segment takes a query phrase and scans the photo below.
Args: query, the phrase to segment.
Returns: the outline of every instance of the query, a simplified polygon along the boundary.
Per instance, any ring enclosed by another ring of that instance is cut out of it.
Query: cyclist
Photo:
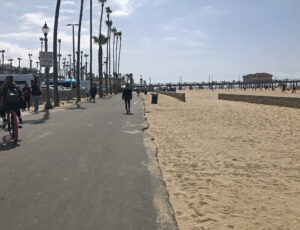
[[[1,85],[0,90],[0,113],[3,120],[2,127],[3,128],[6,126],[7,122],[6,116],[6,112],[10,110],[14,110],[16,113],[18,117],[19,123],[21,124],[23,123],[20,110],[20,104],[21,100],[25,100],[24,99],[22,92],[19,87],[18,87],[14,81],[13,76],[7,76],[5,82]]]

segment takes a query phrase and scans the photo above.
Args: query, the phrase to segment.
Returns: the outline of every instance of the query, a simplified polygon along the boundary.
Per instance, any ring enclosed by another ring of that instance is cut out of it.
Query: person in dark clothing
[[[97,93],[97,88],[94,84],[90,91],[91,98],[91,102],[95,103],[95,97]]]
[[[25,102],[25,109],[27,105],[28,111],[30,110],[30,106],[31,92],[31,88],[29,87],[27,82],[26,81],[25,85],[22,90],[24,96]]]
[[[296,93],[296,86],[294,82],[292,88],[292,93]]]
[[[32,96],[34,104],[34,113],[38,113],[39,105],[39,96],[41,95],[41,91],[36,81],[32,81],[31,83],[32,87]]]
[[[0,114],[3,120],[2,127],[3,128],[5,127],[7,123],[6,114],[9,110],[14,110],[18,116],[19,122],[21,125],[23,123],[20,110],[20,104],[21,100],[25,100],[22,92],[16,84],[12,76],[7,76],[5,82],[1,85],[0,90]]]
[[[125,89],[124,89],[122,94],[122,98],[125,102],[125,107],[127,115],[128,114],[130,114],[130,101],[132,98],[132,89],[130,87],[129,83],[126,83],[126,85]]]

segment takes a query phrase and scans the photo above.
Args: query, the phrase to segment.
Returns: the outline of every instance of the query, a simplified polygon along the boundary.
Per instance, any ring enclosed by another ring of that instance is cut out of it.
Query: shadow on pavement
[[[20,146],[19,144],[15,144],[13,139],[10,135],[6,135],[2,137],[2,143],[0,143],[0,153],[1,151],[5,151],[8,150],[13,149]],[[19,141],[20,143],[20,140]]]
[[[47,110],[43,112],[45,113],[44,114],[42,118],[41,119],[29,120],[24,121],[23,123],[25,124],[29,123],[27,124],[40,124],[45,123],[48,119],[49,121],[50,116],[50,112]]]
[[[72,110],[83,109],[87,109],[85,108],[80,106],[80,104],[76,104],[75,107],[71,107],[66,109],[68,110]]]
[[[128,113],[130,114],[126,113],[122,113],[125,115],[134,115],[134,113]]]

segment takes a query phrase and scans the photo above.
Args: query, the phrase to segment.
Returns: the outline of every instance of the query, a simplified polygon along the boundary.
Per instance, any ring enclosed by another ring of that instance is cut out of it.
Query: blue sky
[[[300,1],[295,0],[173,0],[108,0],[106,4],[113,10],[112,18],[114,26],[123,33],[122,41],[121,68],[121,73],[133,73],[136,80],[142,75],[148,82],[150,77],[153,82],[177,82],[180,76],[186,81],[207,81],[209,77],[215,80],[238,80],[241,75],[249,73],[264,72],[272,73],[278,78],[300,78]],[[42,37],[41,29],[46,19],[50,29],[50,50],[52,50],[51,41],[56,1],[52,0],[0,0],[0,13],[1,17],[0,26],[0,49],[6,49],[5,57],[16,60],[18,56],[23,58],[22,65],[29,66],[28,53],[33,53],[33,60],[37,60],[40,47],[39,37]],[[78,23],[80,0],[62,0],[59,29],[59,36],[62,40],[62,53],[65,57],[72,49],[71,28],[64,26],[68,23]],[[85,53],[89,53],[89,0],[85,0],[82,33],[82,47]],[[100,13],[100,4],[94,0],[94,34],[98,34]],[[97,47],[94,46],[93,56],[94,54],[93,72],[97,73]]]

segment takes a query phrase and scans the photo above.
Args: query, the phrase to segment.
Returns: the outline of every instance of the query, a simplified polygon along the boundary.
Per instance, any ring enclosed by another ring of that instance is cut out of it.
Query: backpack
[[[20,100],[20,98],[18,92],[16,88],[8,88],[6,101],[10,104],[15,104],[19,102]]]

